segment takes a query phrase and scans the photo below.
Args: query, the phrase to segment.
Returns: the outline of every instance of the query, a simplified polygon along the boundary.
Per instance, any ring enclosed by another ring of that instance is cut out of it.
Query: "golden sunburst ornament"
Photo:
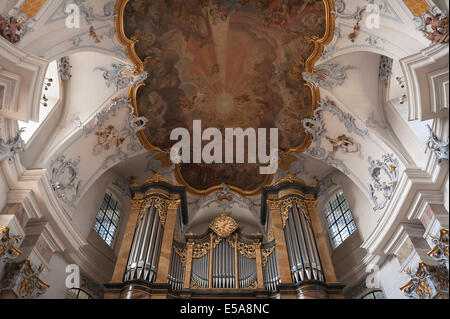
[[[231,217],[223,213],[223,214],[215,218],[211,223],[209,227],[220,237],[223,238],[228,238],[238,227],[238,225],[236,221]]]

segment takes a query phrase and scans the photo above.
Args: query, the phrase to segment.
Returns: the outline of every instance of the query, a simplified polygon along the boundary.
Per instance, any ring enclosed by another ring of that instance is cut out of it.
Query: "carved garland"
[[[7,265],[5,274],[2,279],[1,284],[2,287],[0,291],[10,291],[20,299],[33,299],[45,293],[50,286],[46,282],[42,281],[39,277],[43,270],[43,264],[38,269],[32,265],[29,259],[26,259],[19,263],[11,263]]]
[[[430,265],[422,261],[419,264],[415,273],[407,268],[406,273],[412,278],[407,284],[400,288],[405,295],[414,299],[435,299],[448,298],[449,294],[448,262],[449,254],[449,232],[448,228],[442,228],[440,231],[440,238],[432,237],[432,241],[435,247],[427,253],[431,257],[437,261],[438,265]]]
[[[274,245],[270,247],[262,250],[262,267],[265,267],[267,264],[270,256],[274,251],[276,246]]]
[[[237,240],[237,247],[240,254],[247,258],[252,259],[256,259],[256,251],[259,247],[260,243],[248,244],[246,244]],[[227,242],[233,247],[231,248],[235,248],[235,246],[236,234],[235,236],[227,238]]]
[[[294,203],[303,213],[308,222],[311,223],[308,211],[316,207],[317,207],[317,200],[304,200],[297,198],[291,198],[275,201],[268,200],[269,207],[272,208],[280,209],[281,218],[282,218],[283,229],[285,228],[289,215],[289,209],[293,208]]]
[[[15,247],[23,238],[21,235],[10,236],[9,230],[10,231],[9,227],[5,227],[0,229],[0,261],[10,261],[15,259],[22,253],[19,249]]]
[[[168,210],[177,209],[180,202],[179,200],[171,200],[165,199],[158,197],[151,197],[144,200],[133,201],[132,208],[135,207],[135,208],[140,207],[140,212],[138,222],[139,223],[145,214],[146,211],[153,203],[156,209],[158,209],[158,213],[163,227],[165,226]]]
[[[193,247],[192,254],[192,258],[198,259],[204,257],[209,252],[210,248],[210,244],[209,242],[205,242],[203,243],[195,243]]]
[[[174,252],[179,256],[181,264],[184,266],[186,266],[187,258],[186,250],[175,246],[173,246]]]

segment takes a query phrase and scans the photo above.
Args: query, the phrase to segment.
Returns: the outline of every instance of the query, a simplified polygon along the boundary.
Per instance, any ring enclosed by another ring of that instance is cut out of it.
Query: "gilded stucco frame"
[[[322,0],[324,5],[326,25],[324,37],[320,38],[314,37],[310,40],[314,42],[314,50],[305,63],[305,70],[309,73],[316,73],[315,64],[320,58],[326,46],[333,41],[335,25],[335,17],[332,13],[335,9],[334,0]],[[124,47],[129,58],[135,67],[135,74],[141,74],[144,70],[144,64],[135,51],[135,45],[138,40],[134,38],[130,39],[125,35],[123,18],[126,5],[131,0],[116,0],[114,26],[116,36],[120,44]],[[216,185],[204,190],[197,189],[188,184],[184,179],[181,173],[181,169],[178,163],[175,169],[175,175],[178,182],[186,186],[187,190],[193,194],[206,196],[215,191],[223,189],[221,185]],[[153,145],[148,139],[143,131],[139,131],[137,135],[141,144],[151,152],[158,152],[162,154],[165,159],[161,161],[164,162],[170,161],[169,152]],[[260,186],[253,190],[243,190],[236,186],[228,185],[231,190],[245,197],[250,197],[259,194],[263,187],[270,184],[273,179],[273,175],[267,175],[266,179]],[[284,153],[284,155],[291,153],[302,153],[310,146],[312,139],[311,133],[307,133],[303,142],[299,145]],[[135,87],[130,87],[129,92],[129,97],[134,108],[135,115],[139,117],[137,102],[137,93],[140,87],[146,85],[142,82]],[[311,90],[312,101],[311,118],[320,101],[320,93],[319,88],[314,88],[310,83],[305,83]],[[283,161],[290,161],[288,156],[282,156],[280,166],[283,166]]]

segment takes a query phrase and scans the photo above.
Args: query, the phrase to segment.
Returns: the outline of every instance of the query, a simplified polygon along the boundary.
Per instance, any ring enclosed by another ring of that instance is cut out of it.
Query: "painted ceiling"
[[[282,152],[303,151],[308,145],[310,138],[305,132],[302,123],[303,118],[310,118],[316,105],[317,91],[306,84],[302,72],[311,72],[324,47],[317,42],[324,41],[330,31],[330,24],[327,17],[330,9],[326,0],[184,0],[122,0],[123,10],[119,18],[129,52],[139,71],[148,71],[149,77],[134,93],[136,112],[150,120],[142,134],[141,140],[149,150],[167,152],[176,141],[170,141],[170,133],[174,128],[185,127],[192,133],[193,120],[202,120],[202,128],[216,127],[224,133],[224,128],[279,128],[279,147]],[[178,178],[191,190],[204,192],[224,183],[247,193],[258,190],[270,181],[272,177],[259,174],[259,164],[182,164],[177,168]]]

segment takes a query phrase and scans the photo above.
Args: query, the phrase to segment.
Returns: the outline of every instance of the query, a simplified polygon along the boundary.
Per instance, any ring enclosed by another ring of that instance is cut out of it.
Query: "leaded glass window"
[[[96,218],[94,226],[94,229],[99,235],[108,245],[112,246],[118,226],[120,217],[120,213],[118,203],[110,193],[106,193],[106,194]]]
[[[325,213],[326,219],[330,232],[330,234],[334,248],[338,247],[341,244],[357,229],[348,205],[345,199],[343,192],[342,191],[334,195],[325,206]]]
[[[360,298],[363,299],[385,299],[383,292],[378,290],[379,291],[374,291],[367,294]]]

